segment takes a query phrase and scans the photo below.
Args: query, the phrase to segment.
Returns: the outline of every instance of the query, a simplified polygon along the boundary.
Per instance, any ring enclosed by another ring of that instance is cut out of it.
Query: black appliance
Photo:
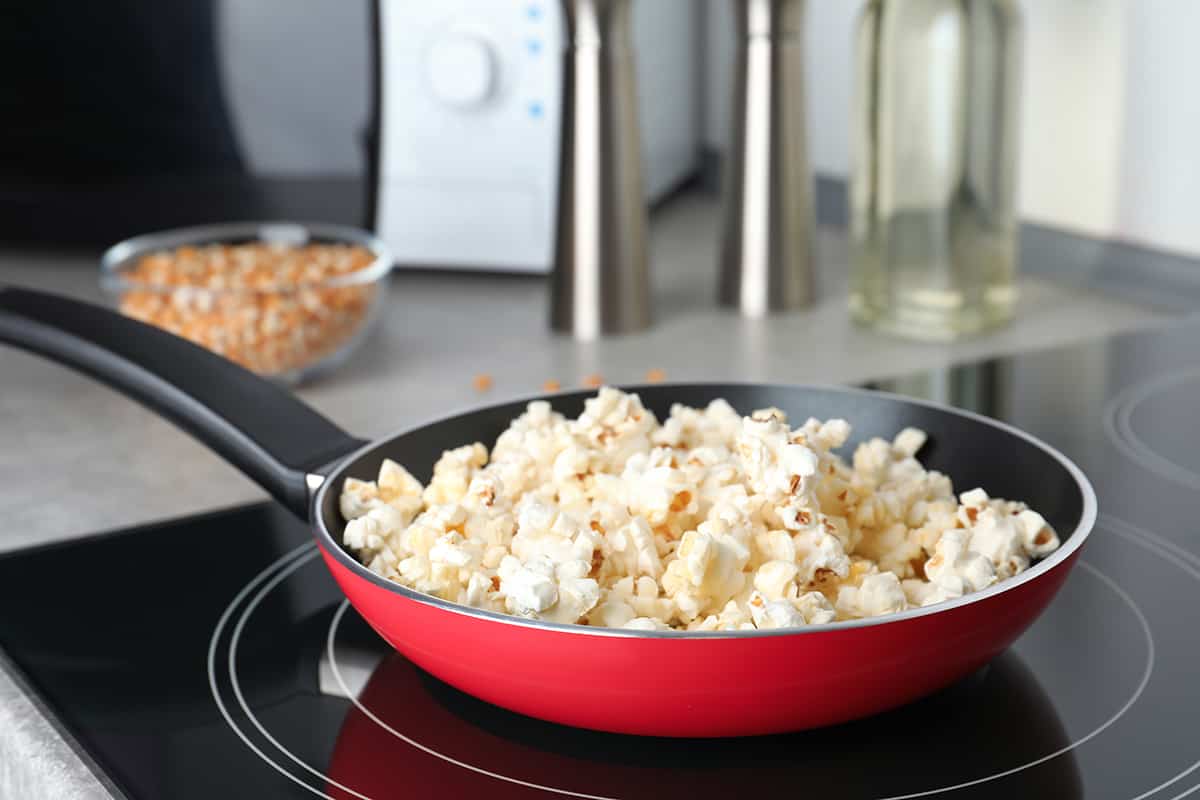
[[[151,230],[222,221],[281,218],[335,222],[367,227],[371,219],[376,49],[373,2],[357,0],[300,7],[274,0],[250,3],[195,0],[167,3],[121,0],[92,3],[46,0],[12,5],[0,33],[0,239],[10,243],[104,245]]]

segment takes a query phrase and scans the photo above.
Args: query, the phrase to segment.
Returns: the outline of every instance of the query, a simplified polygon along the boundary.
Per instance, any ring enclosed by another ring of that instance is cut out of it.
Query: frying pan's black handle
[[[50,358],[91,375],[121,391],[185,429],[250,476],[297,515],[308,517],[306,475],[363,444],[278,386],[186,340],[101,307],[35,291],[0,287],[0,340]]]

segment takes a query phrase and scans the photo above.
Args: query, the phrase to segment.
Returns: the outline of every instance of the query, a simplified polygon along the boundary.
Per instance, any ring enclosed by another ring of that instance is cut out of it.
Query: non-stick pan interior
[[[664,384],[632,388],[661,421],[676,402],[700,408],[721,397],[743,414],[772,405],[785,411],[794,426],[810,417],[847,419],[854,433],[842,452],[848,456],[856,444],[875,435],[890,438],[907,426],[926,430],[930,439],[918,456],[927,467],[950,475],[958,492],[981,486],[992,495],[1025,502],[1044,515],[1065,540],[1080,522],[1084,505],[1083,492],[1062,460],[1044,446],[1009,429],[969,415],[889,395],[859,390],[750,384]],[[347,476],[373,480],[385,456],[403,464],[421,481],[428,481],[434,464],[444,450],[478,441],[490,447],[515,417],[525,410],[526,400],[481,409],[433,422],[376,444],[344,464],[331,478],[336,484],[324,495],[321,512],[334,539],[340,542],[344,525],[336,506],[341,481]],[[595,394],[589,391],[548,397],[554,409],[572,418],[581,413],[585,400]]]

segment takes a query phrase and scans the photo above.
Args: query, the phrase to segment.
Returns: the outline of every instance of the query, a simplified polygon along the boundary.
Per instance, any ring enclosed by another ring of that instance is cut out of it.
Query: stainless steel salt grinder
[[[632,332],[647,327],[651,321],[646,233],[646,208],[643,190],[631,22],[631,0],[562,0],[568,34],[564,58],[561,155],[554,269],[551,292],[551,327],[586,341],[604,334]]]
[[[734,81],[733,126],[724,179],[725,215],[721,262],[720,300],[723,305],[738,307],[744,316],[761,317],[770,311],[806,307],[814,301],[812,179],[807,160],[803,50],[802,41],[805,0],[733,0],[738,40]]]

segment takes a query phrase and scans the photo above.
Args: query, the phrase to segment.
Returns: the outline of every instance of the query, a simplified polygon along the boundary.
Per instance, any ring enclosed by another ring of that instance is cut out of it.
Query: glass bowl
[[[384,242],[367,232],[346,226],[282,222],[246,222],[183,228],[143,235],[120,242],[105,252],[101,261],[101,286],[124,314],[183,336],[261,375],[292,385],[314,378],[342,362],[366,338],[381,310],[393,257]]]

